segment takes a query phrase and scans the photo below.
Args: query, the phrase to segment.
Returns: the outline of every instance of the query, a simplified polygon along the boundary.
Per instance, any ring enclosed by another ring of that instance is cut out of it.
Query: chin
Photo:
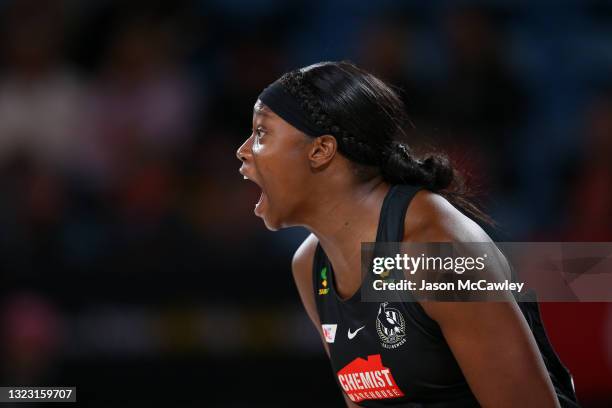
[[[260,216],[260,217],[263,221],[267,229],[271,231],[277,231],[284,227],[283,226],[281,222],[275,217],[274,217],[269,214],[265,213],[261,215]]]
[[[286,228],[291,227],[296,225],[292,223],[289,223],[281,217],[276,216],[272,216],[269,214],[263,214],[262,219],[267,229],[271,231],[277,231]]]
[[[271,231],[277,231],[281,229],[282,227],[283,226],[274,223],[274,224],[269,222],[264,219],[264,223],[267,229]]]

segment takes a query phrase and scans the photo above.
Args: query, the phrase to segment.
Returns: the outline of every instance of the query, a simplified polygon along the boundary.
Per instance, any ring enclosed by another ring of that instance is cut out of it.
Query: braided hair
[[[447,188],[452,182],[455,175],[448,159],[440,154],[431,154],[423,159],[417,158],[406,143],[401,142],[407,138],[404,129],[408,120],[402,101],[390,87],[371,74],[348,62],[325,62],[287,73],[280,78],[280,82],[289,93],[298,100],[303,110],[308,114],[311,121],[327,133],[336,138],[340,152],[362,169],[358,173],[367,178],[380,174],[387,181],[393,184],[408,184],[419,185],[435,191]]]
[[[279,80],[285,90],[299,102],[303,110],[317,127],[336,138],[339,152],[350,160],[359,179],[366,181],[379,176],[391,184],[408,184],[420,186],[443,195],[470,215],[488,224],[493,224],[492,220],[466,199],[467,190],[459,173],[455,170],[446,155],[439,153],[430,153],[419,158],[405,141],[409,139],[405,130],[410,122],[403,103],[395,91],[388,85],[373,75],[347,61],[337,62],[322,62],[284,74]]]

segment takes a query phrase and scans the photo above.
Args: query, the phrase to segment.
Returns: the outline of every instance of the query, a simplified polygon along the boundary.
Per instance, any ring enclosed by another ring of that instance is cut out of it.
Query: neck
[[[350,185],[346,185],[346,181],[335,183],[334,179],[329,179],[324,183],[320,183],[319,191],[313,191],[311,196],[315,201],[308,206],[307,216],[301,224],[317,236],[322,247],[333,265],[338,286],[344,286],[349,290],[360,282],[360,256],[361,242],[374,242],[379,221],[379,216],[384,198],[390,186],[379,177],[368,182]],[[341,281],[350,282],[343,285]]]
[[[356,185],[330,187],[324,187],[320,193],[314,192],[312,197],[318,201],[310,206],[311,211],[305,219],[303,225],[316,235],[320,240],[329,241],[337,241],[345,238],[346,232],[370,220],[378,220],[379,212],[374,210],[379,210],[389,185],[380,178],[377,178],[368,182]]]

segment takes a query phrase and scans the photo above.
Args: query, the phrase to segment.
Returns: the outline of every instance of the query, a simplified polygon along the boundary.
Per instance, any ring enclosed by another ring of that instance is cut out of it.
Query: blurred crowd
[[[299,306],[289,269],[290,254],[307,232],[297,228],[270,234],[252,212],[258,192],[240,178],[234,151],[250,133],[252,106],[261,90],[285,71],[323,60],[349,59],[398,87],[415,125],[414,140],[446,151],[463,172],[483,207],[498,221],[505,240],[612,241],[612,4],[602,1],[566,1],[561,5],[538,2],[471,1],[453,2],[214,0],[160,2],[0,0],[0,262],[3,383],[32,383],[75,380],[80,369],[94,371],[110,361],[109,372],[125,370],[125,360],[156,361],[162,356],[239,359],[232,367],[267,365],[256,356],[299,353],[318,356],[320,346]],[[612,379],[612,309],[599,305],[591,324],[599,330],[595,357]],[[589,389],[592,401],[612,402],[612,396],[596,384]],[[324,362],[313,368],[300,361],[305,372],[328,369]],[[274,364],[281,368],[296,362],[288,357]],[[182,359],[176,370],[192,370]]]

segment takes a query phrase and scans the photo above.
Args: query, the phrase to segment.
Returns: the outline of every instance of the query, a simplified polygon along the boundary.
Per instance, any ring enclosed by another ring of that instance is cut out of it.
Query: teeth
[[[250,179],[246,176],[243,176],[243,179],[248,180]]]

